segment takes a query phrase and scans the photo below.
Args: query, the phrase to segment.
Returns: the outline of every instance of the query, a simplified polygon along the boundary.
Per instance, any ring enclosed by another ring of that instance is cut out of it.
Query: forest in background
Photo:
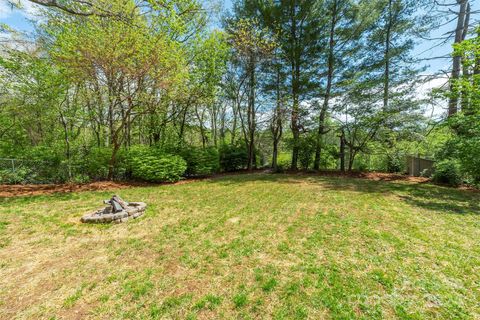
[[[185,176],[206,175],[217,172],[270,167],[274,170],[319,170],[404,172],[406,154],[422,155],[436,160],[436,180],[453,184],[466,183],[476,184],[480,179],[480,28],[468,0],[446,3],[429,0],[327,0],[299,1],[240,0],[234,2],[232,10],[223,12],[209,2],[194,0],[113,0],[65,1],[35,0],[43,8],[35,22],[35,34],[26,37],[7,25],[0,26],[8,37],[1,41],[0,64],[0,177],[0,183],[84,182],[107,179],[138,179],[150,181],[175,181]],[[430,33],[448,21],[455,21],[456,27],[444,40],[452,43],[452,65],[447,86],[420,95],[419,88],[437,75],[426,77],[414,49],[419,43],[431,41]]]

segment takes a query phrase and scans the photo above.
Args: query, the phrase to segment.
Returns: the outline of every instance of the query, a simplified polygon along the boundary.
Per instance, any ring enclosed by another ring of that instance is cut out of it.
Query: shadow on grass
[[[468,214],[480,215],[480,193],[438,186],[426,183],[416,183],[401,181],[379,181],[343,176],[326,176],[315,174],[276,174],[255,173],[251,174],[236,174],[219,176],[205,180],[205,182],[224,186],[237,186],[249,182],[260,184],[272,182],[280,184],[295,185],[316,184],[330,191],[376,194],[381,195],[389,194],[394,195],[401,201],[413,206],[440,213],[467,215]],[[0,205],[25,205],[45,201],[68,201],[100,196],[105,197],[110,195],[111,191],[87,191],[85,192],[59,193],[43,195],[27,196],[8,198],[0,198]]]
[[[249,175],[226,176],[213,179],[209,182],[225,185],[236,185],[248,182],[273,182],[282,184],[297,185],[308,183],[309,184],[319,184],[324,188],[331,190],[342,192],[346,191],[350,192],[367,193],[383,195],[388,194],[396,195],[400,200],[417,207],[441,213],[456,214],[464,215],[469,214],[480,215],[480,194],[476,192],[461,190],[439,186],[427,183],[417,183],[398,181],[378,181],[359,178],[346,177],[338,176],[340,177],[300,174],[253,174]]]

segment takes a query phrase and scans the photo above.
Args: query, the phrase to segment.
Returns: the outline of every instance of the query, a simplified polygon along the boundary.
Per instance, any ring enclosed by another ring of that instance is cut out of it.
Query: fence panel
[[[64,163],[54,163],[46,161],[20,159],[0,158],[0,183],[5,184],[34,183],[58,183],[67,181],[70,175],[71,167]]]

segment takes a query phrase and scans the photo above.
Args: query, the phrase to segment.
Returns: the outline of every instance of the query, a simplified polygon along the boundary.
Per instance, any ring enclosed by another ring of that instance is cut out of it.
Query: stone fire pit
[[[128,221],[130,219],[134,219],[140,217],[144,213],[146,208],[146,204],[142,202],[131,202],[129,203],[123,200],[119,196],[115,195],[109,200],[105,200],[104,203],[109,205],[104,208],[89,214],[84,215],[80,220],[84,223],[119,223]]]

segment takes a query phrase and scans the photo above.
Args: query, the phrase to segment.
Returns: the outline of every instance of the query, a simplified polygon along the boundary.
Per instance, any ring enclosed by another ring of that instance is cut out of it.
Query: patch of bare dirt
[[[368,172],[362,172],[356,171],[348,172],[344,172],[332,170],[315,172],[305,171],[287,171],[291,174],[308,175],[332,176],[335,177],[360,178],[377,181],[406,181],[416,183],[425,183],[430,181],[430,178],[420,177],[414,177],[402,174],[392,173]]]
[[[120,189],[124,189],[132,187],[167,185],[178,185],[196,182],[201,180],[229,175],[236,175],[240,174],[266,172],[263,170],[255,170],[251,171],[244,170],[236,172],[220,173],[215,175],[190,178],[173,183],[153,183],[129,181],[120,182],[108,181],[101,181],[83,184],[37,184],[15,185],[0,185],[0,198],[41,195],[57,193],[67,193],[85,191],[104,191]]]
[[[143,186],[147,185],[146,183],[130,182],[122,182],[102,181],[100,182],[95,182],[84,184],[56,184],[34,185],[0,185],[0,197],[9,197],[28,196],[49,194],[56,193],[64,193],[84,191],[101,191],[128,188],[134,186]]]
[[[430,179],[425,177],[415,177],[406,175],[398,174],[386,173],[371,172],[367,173],[361,173],[360,177],[363,178],[371,180],[380,181],[405,181],[417,183],[425,183],[430,181]]]

